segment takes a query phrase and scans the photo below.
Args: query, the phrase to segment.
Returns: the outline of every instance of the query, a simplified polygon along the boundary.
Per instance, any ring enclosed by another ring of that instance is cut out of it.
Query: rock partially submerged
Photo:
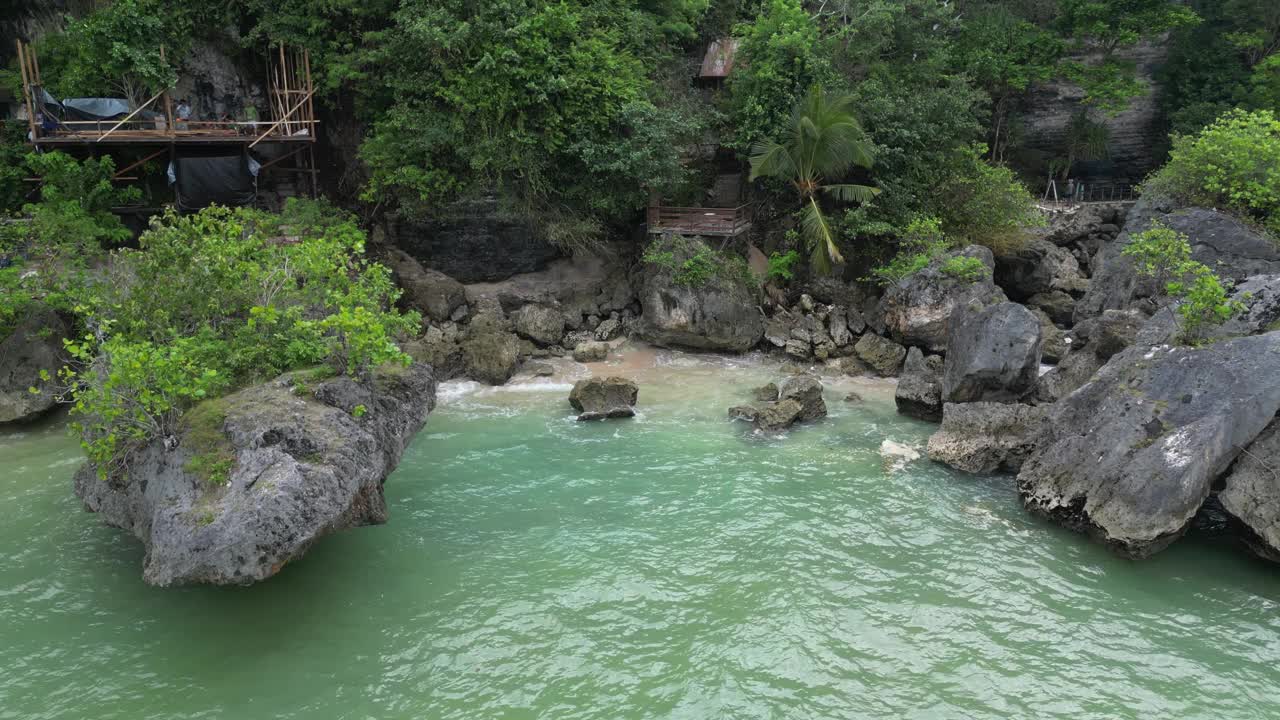
[[[57,402],[50,383],[42,380],[42,373],[54,379],[64,360],[62,340],[69,333],[66,324],[54,311],[39,305],[26,316],[7,337],[0,340],[0,423],[15,422],[30,420],[51,409]],[[34,387],[37,393],[29,392]]]
[[[873,333],[868,333],[863,335],[855,346],[856,356],[883,377],[891,377],[899,374],[907,351],[905,347]]]
[[[1280,331],[1266,334],[1223,341],[1202,349],[1137,345],[1113,357],[1093,380],[1051,407],[1046,437],[1022,468],[1017,481],[1025,507],[1067,527],[1096,537],[1124,554],[1139,558],[1158,552],[1183,534],[1208,496],[1215,481],[1280,411],[1280,383],[1269,381],[1280,373]]]
[[[1033,450],[1043,431],[1045,414],[1045,409],[1024,405],[989,402],[945,404],[941,429],[928,440],[928,456],[933,460],[965,472],[979,474],[999,471],[1017,473]]]
[[[628,418],[635,415],[634,407],[638,399],[638,387],[634,381],[621,377],[614,376],[605,378],[592,377],[578,381],[571,390],[569,401],[571,405],[579,414],[577,420],[582,421]]]
[[[510,330],[510,325],[501,314],[501,310],[496,308],[491,311],[478,314],[468,326],[460,345],[466,374],[472,379],[491,385],[503,385],[514,375],[518,367],[520,354],[519,338]]]
[[[1225,479],[1219,499],[1224,510],[1246,528],[1245,541],[1258,556],[1273,562],[1280,562],[1280,421],[1275,420],[1247,447]]]
[[[772,383],[752,391],[759,403],[755,405],[742,405],[731,407],[728,412],[730,418],[752,422],[758,431],[775,432],[783,430],[798,422],[808,422],[827,416],[827,410],[823,395],[823,387],[820,381],[808,374],[796,374],[786,378],[776,385]]]
[[[602,362],[607,359],[609,353],[610,347],[609,343],[598,341],[589,341],[576,344],[571,355],[575,361],[583,363],[596,362]]]
[[[796,420],[800,421],[812,421],[827,416],[827,410],[823,397],[823,386],[816,378],[806,375],[798,375],[783,380],[779,387],[779,400],[793,400],[800,404],[802,410]]]
[[[177,439],[157,439],[133,456],[127,477],[102,477],[87,463],[76,475],[75,491],[89,511],[99,513],[107,524],[133,532],[145,545],[143,580],[157,586],[198,583],[229,585],[254,583],[273,576],[323,536],[354,527],[385,523],[388,517],[382,485],[435,404],[436,382],[430,367],[416,363],[408,368],[385,368],[367,386],[341,376],[307,387],[295,373],[205,404],[188,413]]]

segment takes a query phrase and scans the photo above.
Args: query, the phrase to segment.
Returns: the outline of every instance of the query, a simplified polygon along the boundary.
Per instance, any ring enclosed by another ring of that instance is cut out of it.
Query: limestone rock
[[[797,375],[784,379],[779,386],[779,400],[793,400],[801,405],[801,411],[797,419],[801,421],[811,421],[827,416],[827,410],[823,397],[823,385],[815,378],[808,375]]]
[[[757,401],[762,402],[773,402],[779,400],[779,389],[777,385],[773,383],[769,383],[765,385],[757,388],[752,391],[753,398]]]
[[[41,305],[30,310],[7,337],[0,341],[0,423],[30,420],[52,408],[57,402],[51,384],[41,379],[41,372],[47,373],[52,382],[56,382],[57,374],[64,362],[62,341],[70,332],[65,322],[53,311]],[[40,392],[32,394],[29,390],[34,387]]]
[[[396,282],[404,291],[403,302],[422,313],[426,317],[438,323],[450,320],[453,313],[466,303],[465,288],[461,283],[438,271],[424,268],[417,260],[399,249],[389,248],[385,256],[393,272]]]
[[[429,367],[418,365],[383,370],[366,386],[344,376],[324,381],[311,392],[295,388],[294,374],[250,388],[189,411],[175,444],[159,438],[133,456],[128,478],[101,478],[88,463],[76,474],[75,491],[89,511],[98,513],[107,524],[132,532],[146,547],[142,578],[158,586],[197,583],[250,584],[273,576],[325,535],[359,526],[384,523],[388,518],[382,485],[435,404],[436,381]],[[223,477],[203,477],[195,470],[208,464],[192,461],[212,454],[225,459],[229,466]]]
[[[1087,281],[1081,274],[1079,264],[1069,251],[1047,240],[1037,238],[1029,241],[1025,246],[1008,256],[996,258],[995,281],[1013,300],[1024,301],[1034,295],[1056,291],[1065,293],[1082,292],[1087,288]]]
[[[584,421],[633,417],[638,395],[638,387],[634,381],[621,377],[598,378],[594,377],[578,381],[571,390],[569,401],[572,407],[579,412],[578,421]]]
[[[786,429],[798,421],[804,409],[800,403],[791,399],[784,399],[775,403],[759,408],[754,422],[757,429],[766,432],[774,432]]]
[[[983,402],[944,405],[941,429],[929,438],[927,449],[930,459],[962,471],[978,474],[1000,471],[1017,473],[1044,432],[1045,409],[1026,405]]]
[[[992,273],[994,261],[991,251],[981,246],[971,246],[934,259],[927,267],[904,278],[888,288],[881,300],[878,310],[889,333],[899,343],[919,346],[930,352],[945,352],[952,314],[956,308],[975,304],[984,306],[1006,301],[1005,294],[994,283]],[[981,278],[975,281],[955,277],[943,271],[946,260],[957,257],[977,258],[987,267]]]
[[[890,377],[898,375],[907,352],[904,347],[890,340],[881,337],[873,333],[866,333],[855,346],[855,355],[882,376]]]
[[[1263,431],[1280,409],[1280,383],[1259,380],[1280,374],[1280,332],[1223,341],[1201,349],[1178,347],[1136,345],[1113,357],[1093,380],[1051,407],[1048,436],[1025,463],[1017,481],[1026,508],[1072,529],[1088,533],[1124,554],[1140,558],[1158,552],[1182,534],[1208,496],[1216,478],[1224,472],[1239,453]]]
[[[1039,321],[1026,307],[1013,303],[1002,303],[974,312],[964,312],[959,320],[952,322],[942,386],[942,397],[947,403],[989,401],[1015,402],[1031,394],[1037,383],[1041,358],[1041,330]]]
[[[895,403],[899,413],[922,420],[938,422],[942,419],[943,406],[941,397],[944,362],[941,356],[933,355],[925,356],[919,348],[913,347],[908,351],[903,371],[895,393]]]
[[[578,343],[574,348],[572,356],[575,361],[580,363],[597,362],[601,362],[607,359],[609,353],[610,347],[607,343],[596,341]]]
[[[1045,313],[1056,323],[1069,326],[1073,323],[1077,301],[1072,296],[1061,290],[1052,290],[1032,295],[1025,303],[1030,307],[1035,308]]]
[[[487,313],[478,316],[469,324],[461,342],[461,347],[466,374],[473,379],[491,385],[503,385],[516,373],[520,354],[520,343],[516,335],[509,331],[505,322],[500,316]]]
[[[1245,540],[1258,556],[1276,562],[1280,562],[1280,474],[1280,421],[1273,420],[1261,434],[1251,442],[1225,479],[1224,486],[1218,497],[1224,510],[1249,530]]]
[[[754,347],[764,336],[765,324],[759,309],[758,289],[749,285],[743,280],[714,274],[699,286],[692,287],[675,283],[673,271],[651,264],[645,273],[640,295],[643,314],[641,337],[651,343],[666,347],[685,347],[700,350],[744,352]]]
[[[728,415],[731,419],[749,422],[755,422],[760,412],[758,407],[750,405],[731,406],[728,411]]]
[[[514,313],[512,320],[515,331],[521,336],[541,345],[546,346],[558,343],[564,335],[564,315],[559,311],[549,307],[538,305],[525,305]]]
[[[1254,275],[1280,274],[1280,249],[1266,237],[1230,215],[1202,208],[1189,208],[1166,212],[1167,208],[1158,205],[1158,200],[1144,198],[1131,214],[1123,233],[1100,251],[1097,261],[1098,268],[1089,290],[1077,305],[1077,321],[1098,315],[1106,309],[1132,309],[1160,292],[1154,280],[1139,275],[1133,262],[1122,253],[1134,234],[1147,230],[1156,220],[1187,235],[1192,248],[1192,258],[1207,265],[1222,279],[1241,282]]]
[[[1139,311],[1107,310],[1099,317],[1083,321],[1072,330],[1073,341],[1067,354],[1059,360],[1058,366],[1039,378],[1036,393],[1037,399],[1042,402],[1053,402],[1068,395],[1091,380],[1109,359],[1134,343],[1145,318]]]
[[[1068,342],[1067,333],[1060,329],[1045,312],[1038,308],[1031,307],[1027,308],[1035,315],[1041,326],[1042,346],[1042,360],[1047,363],[1058,363],[1067,355],[1072,343]]]

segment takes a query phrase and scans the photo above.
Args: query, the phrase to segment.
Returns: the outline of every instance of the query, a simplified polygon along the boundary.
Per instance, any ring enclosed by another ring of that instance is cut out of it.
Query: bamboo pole
[[[175,120],[172,107],[172,100],[167,87],[164,92],[164,107],[166,126],[166,132],[171,138],[176,136],[176,129]],[[160,55],[163,62],[165,59],[165,49],[163,45],[160,48]]]
[[[278,120],[249,145],[250,150],[264,139],[278,126],[286,122],[286,118],[291,115],[306,103],[311,98],[309,93],[290,110],[286,113],[285,117]]]
[[[26,50],[24,45],[21,40],[16,40],[17,47],[19,58],[20,70],[23,86],[24,98],[27,108],[28,122],[31,139],[33,143],[38,139],[37,128],[35,122],[35,108],[32,99],[32,93],[26,59]]]
[[[111,134],[117,129],[123,125],[144,109],[163,95],[165,91],[162,91],[130,113],[104,134],[95,140],[95,142],[100,142]]]
[[[125,167],[114,174],[112,179],[116,180],[133,179],[123,177],[124,174],[140,166],[164,153],[168,152],[168,148],[163,148]]]

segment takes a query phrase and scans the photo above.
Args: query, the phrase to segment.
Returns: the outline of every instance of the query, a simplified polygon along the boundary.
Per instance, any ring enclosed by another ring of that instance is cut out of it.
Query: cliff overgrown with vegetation
[[[54,93],[141,97],[172,81],[178,59],[196,39],[209,34],[259,50],[279,41],[309,48],[323,99],[351,106],[366,132],[360,151],[366,178],[360,199],[370,207],[424,218],[458,198],[498,189],[507,203],[568,244],[603,237],[634,222],[651,194],[696,201],[714,170],[694,149],[720,143],[745,160],[755,142],[782,139],[803,96],[817,84],[833,95],[848,95],[875,163],[831,180],[871,185],[881,191],[873,200],[833,210],[832,230],[842,251],[879,257],[918,217],[938,218],[948,235],[994,244],[1020,219],[1018,178],[1001,164],[1020,146],[1020,103],[1037,83],[1064,79],[1080,84],[1084,97],[1059,154],[1044,166],[1015,168],[1038,180],[1052,169],[1068,176],[1075,161],[1106,150],[1097,119],[1120,110],[1143,89],[1122,51],[1172,33],[1162,101],[1171,130],[1192,133],[1232,108],[1273,109],[1280,98],[1280,11],[1268,0],[1170,2],[1166,0],[681,0],[550,2],[543,0],[362,0],[163,3],[158,0],[114,0],[39,41],[43,70]],[[736,64],[725,87],[715,91],[696,86],[692,77],[708,41],[731,34],[741,42]],[[763,218],[789,218],[793,192],[781,182],[764,181],[752,193]],[[4,173],[0,198],[16,210],[16,175]]]

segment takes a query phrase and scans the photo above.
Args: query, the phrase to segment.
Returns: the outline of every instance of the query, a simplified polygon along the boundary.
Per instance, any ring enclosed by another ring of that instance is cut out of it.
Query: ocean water
[[[881,455],[885,440],[921,450],[932,426],[895,415],[891,387],[874,381],[828,380],[829,419],[770,439],[726,419],[726,407],[748,401],[750,387],[782,377],[780,368],[760,358],[727,359],[638,349],[606,366],[557,365],[557,376],[494,389],[459,382],[442,385],[439,407],[386,484],[391,522],[332,536],[267,583],[247,588],[150,589],[140,581],[141,546],[82,511],[70,488],[80,454],[57,420],[0,435],[0,719],[293,718],[518,719],[769,718],[1280,718],[1280,574],[1229,545],[1193,536],[1148,562],[1134,563],[1022,513],[1010,478],[965,476],[922,460],[895,463]],[[638,418],[599,424],[577,424],[565,399],[572,381],[591,372],[634,376],[641,386]]]

